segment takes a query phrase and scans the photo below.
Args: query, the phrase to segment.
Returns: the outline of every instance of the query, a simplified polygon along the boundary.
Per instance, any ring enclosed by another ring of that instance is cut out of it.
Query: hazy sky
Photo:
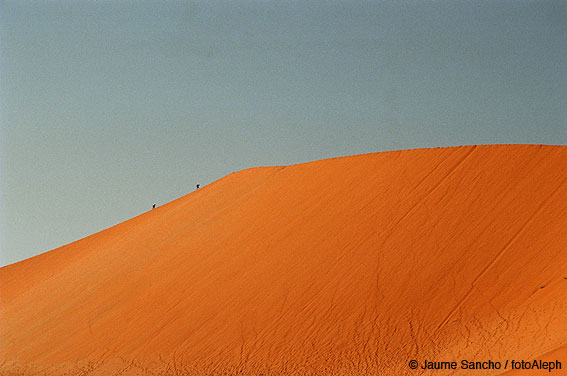
[[[197,2],[171,1],[1,0],[1,265],[9,264],[78,239],[122,221],[192,191],[196,183],[207,184],[231,172],[253,166],[290,164],[329,157],[407,148],[500,143],[567,144],[567,1],[453,1],[373,2],[269,1]]]

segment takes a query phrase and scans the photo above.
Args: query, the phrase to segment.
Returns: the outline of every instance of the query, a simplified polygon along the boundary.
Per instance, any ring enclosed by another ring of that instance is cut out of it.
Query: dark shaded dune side
[[[421,375],[407,367],[408,360],[482,360],[529,359],[556,354],[564,359],[567,336],[567,146],[496,145],[413,150],[371,154],[325,160],[285,167],[256,168],[237,172],[184,197],[104,231],[58,249],[0,269],[0,356],[2,375],[46,374],[109,375],[163,374],[216,375],[229,374],[264,375]],[[426,372],[441,375],[471,374],[469,370]],[[500,374],[504,370],[482,371],[483,375]]]

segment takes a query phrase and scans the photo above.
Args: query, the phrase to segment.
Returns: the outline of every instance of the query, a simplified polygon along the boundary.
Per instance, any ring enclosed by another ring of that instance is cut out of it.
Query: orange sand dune
[[[408,361],[495,361],[544,359],[561,360],[563,370],[539,374],[566,375],[567,362],[567,147],[500,145],[398,151],[331,159],[285,167],[254,168],[234,173],[184,197],[111,228],[55,250],[0,269],[0,363],[2,375],[482,375],[504,374],[511,369],[426,371],[409,369]],[[524,371],[509,374],[528,376],[536,373]]]

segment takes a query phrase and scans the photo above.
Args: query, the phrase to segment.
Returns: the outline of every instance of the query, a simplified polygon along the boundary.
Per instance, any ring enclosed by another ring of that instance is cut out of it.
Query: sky
[[[235,171],[256,166],[292,164],[331,157],[412,148],[484,144],[518,143],[567,145],[567,1],[219,1],[1,0],[0,29],[0,265],[6,265],[55,248],[114,225],[193,191],[196,184],[205,185]]]

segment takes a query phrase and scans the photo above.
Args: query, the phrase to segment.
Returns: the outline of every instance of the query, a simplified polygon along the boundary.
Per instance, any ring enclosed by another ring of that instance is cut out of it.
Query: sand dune
[[[563,372],[513,372],[509,375],[566,374],[567,358],[567,147],[550,146],[497,145],[398,151],[337,158],[284,167],[254,168],[234,173],[170,203],[101,232],[55,250],[0,269],[0,362],[2,375],[392,375],[502,375],[511,369],[426,371],[409,369],[408,361],[493,361],[547,359],[562,361]]]

